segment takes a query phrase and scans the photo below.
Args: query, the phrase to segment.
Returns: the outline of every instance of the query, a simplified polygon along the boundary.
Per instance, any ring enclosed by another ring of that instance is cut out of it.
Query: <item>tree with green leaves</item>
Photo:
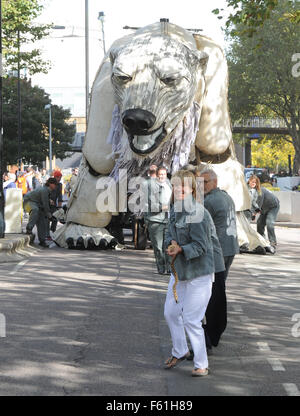
[[[34,48],[34,43],[39,40],[48,35],[52,24],[46,25],[38,24],[35,19],[39,16],[43,8],[43,1],[39,0],[2,0],[2,31],[4,67],[5,70],[17,70],[18,66],[18,60],[20,60],[20,69],[26,68],[29,73],[33,74],[42,72],[47,73],[50,64],[43,59],[40,49]],[[32,49],[27,46],[33,45]]]
[[[257,166],[267,167],[275,172],[282,170],[288,171],[289,167],[288,156],[290,155],[292,159],[295,153],[293,145],[287,141],[281,136],[276,137],[276,139],[272,139],[264,135],[261,139],[257,140],[252,140],[251,147],[252,165]]]
[[[256,32],[257,28],[262,26],[266,20],[270,17],[273,10],[280,4],[279,0],[227,0],[227,6],[232,9],[232,11],[227,18],[225,24],[226,28],[232,35],[245,34],[251,37]],[[300,23],[300,10],[295,7],[289,11],[284,11],[281,16],[282,19],[287,19],[294,23]],[[220,19],[224,18],[223,14],[225,10],[217,8],[211,11]],[[294,3],[296,5],[297,1],[289,0],[289,6],[293,7]]]
[[[295,11],[291,6],[291,2],[283,0],[271,13],[263,26],[258,27],[255,33],[250,37],[243,33],[242,25],[237,25],[237,30],[227,54],[229,66],[229,100],[231,115],[234,122],[253,115],[266,115],[273,117],[278,117],[284,120],[289,133],[285,139],[293,144],[295,151],[294,165],[293,169],[296,173],[300,166],[300,74],[295,69],[295,56],[299,50],[300,26],[289,19],[282,19],[283,14]]]
[[[49,104],[49,96],[44,90],[39,87],[31,85],[30,81],[23,79],[21,80],[22,94],[22,140],[21,144],[23,161],[29,164],[42,165],[49,153],[49,111],[45,109],[45,105]],[[17,161],[18,150],[17,127],[17,78],[10,77],[3,80],[3,100],[4,130],[4,160],[6,164],[15,164]],[[75,132],[75,126],[66,122],[71,116],[70,111],[61,107],[56,105],[52,105],[52,144],[53,154],[58,158],[64,158],[67,152],[70,152],[70,143],[72,142]]]

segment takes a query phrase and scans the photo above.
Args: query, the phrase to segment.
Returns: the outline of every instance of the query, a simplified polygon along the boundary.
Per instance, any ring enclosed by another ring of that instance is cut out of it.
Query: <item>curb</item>
[[[282,222],[276,222],[275,225],[276,227],[291,228],[300,228],[300,223],[296,223]]]
[[[0,239],[0,263],[15,262],[22,260],[30,256],[35,252],[34,248],[30,244],[30,235],[16,234],[8,234],[4,239]]]

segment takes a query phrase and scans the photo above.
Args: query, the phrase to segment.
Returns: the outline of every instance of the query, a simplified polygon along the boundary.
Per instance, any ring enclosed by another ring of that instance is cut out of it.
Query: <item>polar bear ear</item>
[[[209,56],[206,52],[202,51],[192,51],[192,57],[191,55],[192,61],[192,65],[195,69],[196,68],[200,66],[202,69],[203,73],[205,73],[207,66],[209,58]]]
[[[208,64],[209,56],[206,52],[200,51],[198,53],[199,58],[198,58],[200,62],[200,66],[202,67],[203,71],[204,74],[206,70]]]
[[[109,54],[111,65],[113,66],[114,63],[116,59],[118,54],[116,49],[112,49]]]

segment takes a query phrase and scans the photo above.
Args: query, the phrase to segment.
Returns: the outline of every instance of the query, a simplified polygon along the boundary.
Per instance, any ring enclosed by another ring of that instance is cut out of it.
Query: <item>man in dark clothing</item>
[[[215,281],[213,285],[211,298],[206,311],[206,321],[205,330],[207,345],[208,348],[218,345],[220,338],[226,327],[227,323],[227,306],[225,284],[229,271],[235,255],[239,252],[239,246],[237,237],[236,218],[235,206],[231,197],[224,191],[218,188],[217,174],[210,168],[206,168],[200,172],[195,174],[202,178],[204,187],[204,206],[209,212],[215,225],[217,235],[222,249],[225,267],[225,271],[215,273]]]
[[[24,195],[24,207],[25,211],[29,213],[29,220],[26,229],[26,234],[32,234],[33,227],[36,225],[37,226],[38,236],[40,242],[39,244],[44,247],[48,247],[45,241],[46,237],[47,227],[47,222],[52,216],[50,209],[49,197],[51,192],[56,188],[57,182],[55,178],[49,178],[45,185],[39,188]]]

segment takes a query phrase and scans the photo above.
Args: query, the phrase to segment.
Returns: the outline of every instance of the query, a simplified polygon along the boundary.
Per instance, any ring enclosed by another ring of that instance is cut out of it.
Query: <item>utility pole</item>
[[[85,0],[85,63],[86,69],[85,67],[86,85],[86,129],[87,127],[88,120],[89,102],[89,1]]]
[[[21,91],[20,70],[20,31],[19,28],[17,33],[18,39],[18,68],[17,73],[18,79],[17,88],[18,108],[17,106],[18,122],[18,162],[19,170],[21,170],[22,159],[21,152],[21,137],[22,135],[21,130],[22,126],[21,117]]]
[[[104,56],[106,55],[105,38],[104,27],[104,12],[99,12],[98,19],[101,23],[102,31],[102,42],[103,46]]]
[[[44,108],[49,110],[49,173],[51,176],[52,172],[52,157],[53,159],[52,152],[52,109],[51,104],[47,104]]]
[[[4,203],[3,180],[4,166],[3,163],[3,108],[2,85],[2,79],[3,81],[2,74],[3,69],[2,66],[2,1],[0,0],[0,238],[4,238],[5,234],[4,233],[5,226],[4,217]]]

